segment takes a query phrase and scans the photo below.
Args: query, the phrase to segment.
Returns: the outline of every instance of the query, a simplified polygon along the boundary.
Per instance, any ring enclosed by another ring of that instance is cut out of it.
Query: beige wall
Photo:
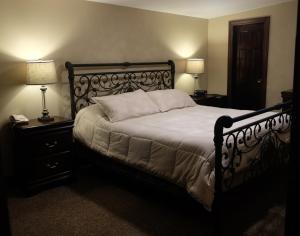
[[[258,17],[267,16],[271,16],[270,24],[269,55],[267,85],[267,106],[277,103],[281,101],[280,92],[283,90],[292,88],[293,76],[294,58],[296,29],[297,7],[297,1],[290,2],[249,11],[238,14],[216,18],[209,21],[208,34],[208,77],[208,92],[213,93],[227,94],[227,71],[228,49],[228,35],[229,21],[233,20]]]
[[[31,59],[54,59],[61,80],[65,81],[66,75],[64,68],[64,62],[68,60],[79,63],[90,62],[110,62],[163,60],[172,59],[176,61],[177,71],[176,86],[190,93],[193,89],[193,80],[190,75],[182,74],[184,67],[184,58],[197,56],[207,58],[207,47],[208,21],[203,19],[181,16],[107,5],[79,0],[1,0],[0,5],[0,120],[2,138],[5,142],[2,148],[3,152],[7,153],[7,132],[4,131],[9,115],[13,113],[21,113],[31,118],[39,116],[41,112],[41,98],[39,86],[24,86],[26,67],[24,61]],[[69,116],[68,84],[50,85],[47,94],[47,103],[50,113]],[[202,80],[205,89],[205,73]]]

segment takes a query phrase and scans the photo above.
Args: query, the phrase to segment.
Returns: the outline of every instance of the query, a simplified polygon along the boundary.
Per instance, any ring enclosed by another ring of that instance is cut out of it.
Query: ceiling
[[[87,0],[90,1],[98,2],[129,7],[162,12],[175,14],[195,17],[204,18],[208,19],[240,12],[262,7],[279,3],[291,1],[292,0]]]

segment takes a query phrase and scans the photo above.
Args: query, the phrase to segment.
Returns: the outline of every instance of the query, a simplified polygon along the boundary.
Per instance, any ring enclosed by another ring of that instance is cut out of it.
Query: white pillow
[[[137,90],[137,91],[120,94],[116,95],[112,95],[92,98],[94,102],[100,105],[103,111],[107,116],[111,122],[121,121],[129,118],[141,116],[160,112],[159,108],[149,97],[143,90]]]
[[[165,90],[159,90],[148,92],[147,93],[152,100],[158,105],[161,112],[169,111],[170,110],[180,108],[196,106],[197,105],[190,96],[186,93],[182,91],[174,89],[169,89]]]

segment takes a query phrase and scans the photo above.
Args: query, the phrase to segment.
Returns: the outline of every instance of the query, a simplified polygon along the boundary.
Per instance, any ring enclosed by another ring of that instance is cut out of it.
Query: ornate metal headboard
[[[167,89],[174,88],[175,66],[173,61],[170,60],[165,62],[152,62],[130,63],[129,62],[121,63],[91,64],[73,64],[70,62],[65,62],[65,67],[67,68],[70,87],[71,111],[73,120],[77,112],[84,107],[88,106],[94,102],[90,98],[97,96],[101,96],[124,93],[133,91],[140,89],[147,91]]]

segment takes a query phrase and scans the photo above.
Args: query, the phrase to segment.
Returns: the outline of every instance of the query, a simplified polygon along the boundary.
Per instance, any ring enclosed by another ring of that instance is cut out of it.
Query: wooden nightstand
[[[15,172],[17,183],[26,195],[31,194],[45,187],[58,182],[69,179],[73,177],[74,164],[75,162],[73,158],[73,140],[72,135],[73,121],[60,117],[55,117],[54,121],[47,123],[42,123],[35,119],[29,121],[29,124],[23,125],[13,125],[14,140]]]
[[[207,95],[199,96],[191,95],[191,97],[197,104],[202,105],[218,107],[226,108],[228,106],[227,103],[227,96],[223,95],[213,94],[205,94]]]
[[[282,103],[286,103],[287,102],[292,101],[293,95],[293,91],[291,88],[290,90],[282,91],[281,94],[282,99]],[[288,106],[286,107],[285,107],[281,110],[285,111],[291,108],[292,108],[292,106]]]
[[[282,102],[284,103],[289,101],[292,100],[293,91],[292,89],[290,90],[283,91],[281,92]]]

